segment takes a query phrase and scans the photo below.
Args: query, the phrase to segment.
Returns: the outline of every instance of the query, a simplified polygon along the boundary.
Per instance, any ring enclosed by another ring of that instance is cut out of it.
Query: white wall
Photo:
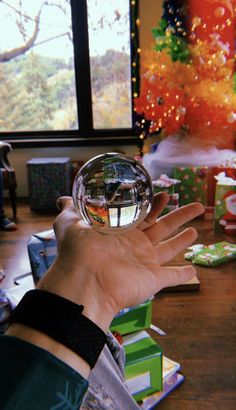
[[[18,185],[17,192],[17,197],[24,197],[28,196],[28,187],[27,178],[26,163],[29,159],[37,157],[69,157],[73,160],[87,160],[96,155],[107,152],[113,152],[118,150],[124,152],[128,155],[132,156],[137,153],[137,148],[134,146],[108,146],[106,147],[94,147],[90,148],[86,147],[62,147],[54,148],[56,147],[46,148],[26,148],[22,149],[18,148],[14,149],[10,152],[8,157],[12,166],[13,166],[16,172],[17,184]]]
[[[154,44],[154,40],[151,32],[152,28],[156,27],[160,20],[162,13],[162,6],[163,0],[139,0],[140,10],[139,9],[140,23],[140,38],[141,56],[142,59],[142,52],[151,48]]]

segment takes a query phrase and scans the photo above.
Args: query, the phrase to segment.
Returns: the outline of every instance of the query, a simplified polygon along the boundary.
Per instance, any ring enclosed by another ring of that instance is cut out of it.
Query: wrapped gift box
[[[52,264],[56,256],[57,250],[57,245],[54,232],[53,230],[50,230],[32,235],[29,240],[27,246],[31,269],[35,284],[39,281],[39,280]]]
[[[0,288],[0,334],[2,334],[6,331],[9,324],[9,320],[10,314],[13,308],[11,303],[9,299],[5,290]]]
[[[224,184],[218,182],[216,186],[215,200],[214,217],[214,223],[215,231],[218,232],[227,234],[232,235],[236,235],[236,180],[231,182],[235,182],[235,185]]]
[[[225,241],[211,244],[209,245],[201,245],[203,244],[194,245],[188,248],[188,252],[184,255],[186,260],[190,260],[195,264],[206,266],[216,266],[234,259],[236,259],[236,245]]]
[[[162,174],[158,179],[152,181],[154,194],[155,193],[164,191],[171,195],[174,194],[175,190],[175,186],[181,182],[180,180],[175,179],[171,178],[167,175],[166,174]]]
[[[188,204],[196,201],[200,202],[204,205],[208,204],[207,203],[207,197],[208,175],[208,167],[204,166],[195,166],[191,167],[178,167],[174,168],[174,177],[182,182],[176,188],[179,195],[179,204],[180,206]]]
[[[177,209],[179,206],[179,194],[175,193],[176,185],[180,183],[182,181],[175,179],[171,178],[167,175],[166,174],[162,174],[158,179],[152,181],[153,185],[153,189],[154,193],[163,192],[163,191],[168,193],[169,195],[169,201],[168,203],[160,215],[161,216],[170,212],[173,210]]]
[[[123,337],[123,346],[126,354],[125,371],[125,376],[128,389],[136,401],[140,401],[149,394],[162,390],[162,381],[163,379],[162,374],[163,360],[162,349],[150,336],[146,331],[141,331]]]
[[[71,162],[69,157],[56,157],[54,158],[33,158],[26,162],[28,181],[28,185],[30,205],[31,209],[35,211],[47,211],[56,209],[56,199],[63,195],[71,195]]]
[[[128,334],[133,332],[137,332],[139,330],[150,328],[151,324],[152,314],[152,300],[149,300],[144,303],[131,308],[123,309],[116,315],[111,324],[110,329],[112,332],[116,332],[122,335]]]
[[[217,182],[215,178],[219,173],[224,172],[226,176],[232,178],[232,179],[236,179],[236,167],[223,166],[219,166],[217,167],[213,167],[209,168],[208,175],[208,205],[210,206],[214,206],[215,199],[216,185]]]

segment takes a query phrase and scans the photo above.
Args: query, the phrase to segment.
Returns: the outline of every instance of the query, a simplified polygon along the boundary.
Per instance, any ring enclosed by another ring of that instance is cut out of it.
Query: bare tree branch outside
[[[78,129],[77,107],[71,8],[69,0],[36,0],[32,1],[22,0],[0,0],[0,101],[0,132],[59,130],[74,130]],[[102,11],[99,0],[88,0],[89,45],[93,108],[93,119],[95,128],[119,128],[131,126],[130,52],[129,1],[125,0],[108,0]]]

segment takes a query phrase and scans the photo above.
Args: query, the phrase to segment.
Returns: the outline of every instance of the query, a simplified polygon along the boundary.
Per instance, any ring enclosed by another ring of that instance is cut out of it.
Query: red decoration
[[[235,25],[234,10],[236,6],[236,0],[187,0],[189,20],[188,30],[186,37],[189,43],[190,59],[187,63],[172,60],[168,50],[164,48],[160,51],[151,51],[142,57],[141,61],[144,74],[141,79],[141,88],[139,97],[135,99],[135,108],[138,114],[142,114],[150,123],[150,133],[154,133],[164,129],[164,137],[184,130],[186,136],[190,135],[221,148],[225,147],[232,148],[234,143],[234,133],[236,129],[236,94],[234,90],[234,39]],[[166,28],[165,43],[170,35],[170,28]],[[158,45],[162,39],[157,38]]]

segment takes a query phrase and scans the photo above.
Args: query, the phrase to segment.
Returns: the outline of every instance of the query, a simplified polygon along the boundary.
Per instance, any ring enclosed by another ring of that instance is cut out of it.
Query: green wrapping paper
[[[179,194],[179,204],[180,206],[188,204],[196,201],[200,202],[205,206],[207,202],[207,187],[208,171],[208,167],[204,166],[194,166],[192,167],[178,167],[174,168],[174,178],[180,179],[181,183],[177,186],[176,190]]]
[[[165,174],[161,174],[161,176],[157,179],[152,181],[154,193],[163,192],[163,191],[168,193],[169,195],[169,201],[167,205],[162,211],[160,215],[161,216],[166,214],[178,208],[179,206],[179,194],[175,193],[176,185],[178,185],[181,181],[177,179],[170,178],[169,176]]]
[[[199,245],[195,245],[187,249],[189,250],[184,256],[186,260],[191,260],[195,264],[207,266],[216,266],[234,259],[236,259],[236,245],[225,241],[217,243],[208,245],[209,246]]]
[[[162,389],[163,371],[163,355],[161,346],[154,341],[146,331],[140,331],[124,337],[122,346],[123,345],[126,357],[125,370],[125,376],[128,389],[136,401],[139,401],[146,396]]]
[[[152,314],[152,310],[153,300],[147,300],[147,301],[132,308],[128,308],[124,309],[117,314],[114,318],[110,326],[110,331],[117,332],[121,335],[123,335],[139,331],[140,330],[150,328],[151,324]]]

